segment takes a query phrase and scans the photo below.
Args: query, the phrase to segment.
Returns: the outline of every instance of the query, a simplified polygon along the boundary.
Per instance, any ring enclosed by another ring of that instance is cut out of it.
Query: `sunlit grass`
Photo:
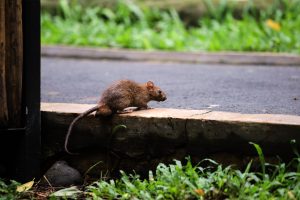
[[[213,9],[210,14],[199,19],[199,25],[195,27],[186,27],[175,10],[162,10],[146,8],[141,8],[131,3],[122,1],[113,9],[94,7],[84,8],[77,4],[68,4],[67,1],[61,1],[57,14],[54,16],[46,12],[42,13],[41,21],[42,29],[42,44],[60,44],[82,46],[93,46],[105,48],[127,48],[151,50],[200,51],[259,51],[282,52],[300,53],[300,0],[278,0],[278,5],[273,5],[269,10],[257,11],[253,12],[249,3],[249,8],[243,11],[243,16],[238,19],[234,17],[232,10],[226,8],[226,4],[221,4],[224,6]],[[279,5],[281,5],[281,9],[278,9]]]

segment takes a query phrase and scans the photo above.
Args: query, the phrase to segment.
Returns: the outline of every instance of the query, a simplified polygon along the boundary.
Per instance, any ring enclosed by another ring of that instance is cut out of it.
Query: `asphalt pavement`
[[[144,82],[151,80],[160,87],[167,93],[168,99],[164,102],[150,102],[150,107],[161,107],[191,109],[207,109],[223,111],[246,113],[260,113],[283,114],[300,115],[300,66],[268,66],[246,65],[199,64],[147,62],[120,61],[102,60],[74,59],[69,58],[43,57],[41,61],[42,68],[41,101],[45,102],[84,103],[96,104],[101,93],[111,82],[121,79],[131,79],[140,82]]]

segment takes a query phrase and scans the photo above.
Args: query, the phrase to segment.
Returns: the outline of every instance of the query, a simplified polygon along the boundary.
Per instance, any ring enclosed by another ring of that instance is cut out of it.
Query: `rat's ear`
[[[152,81],[148,81],[147,83],[147,87],[148,89],[152,89],[154,87],[154,83]]]

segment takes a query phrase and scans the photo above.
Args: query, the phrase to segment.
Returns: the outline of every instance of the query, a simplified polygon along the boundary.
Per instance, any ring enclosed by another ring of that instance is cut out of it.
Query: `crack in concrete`
[[[188,119],[185,119],[184,126],[184,134],[183,132],[184,136],[184,139],[185,141],[183,146],[186,147],[188,145],[189,141],[188,133],[187,129]]]
[[[172,129],[174,132],[175,128],[173,122],[172,118],[173,119],[174,118],[168,117],[167,120],[168,118],[168,123],[169,125]]]
[[[199,115],[203,115],[213,112],[213,110],[209,110],[209,111],[199,114],[195,114],[188,116],[191,117],[198,116]]]

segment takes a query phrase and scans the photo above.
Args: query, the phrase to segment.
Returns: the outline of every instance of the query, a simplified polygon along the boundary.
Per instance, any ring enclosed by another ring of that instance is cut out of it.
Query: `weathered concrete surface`
[[[300,65],[300,56],[296,54],[278,53],[269,53],[249,52],[245,53],[233,52],[220,52],[216,53],[200,52],[178,52],[156,51],[143,51],[124,49],[105,49],[86,47],[77,47],[55,46],[43,46],[41,50],[42,57],[61,57],[65,58],[98,59],[118,60],[137,61],[149,61],[170,62],[197,63],[204,63],[239,64],[274,65]]]
[[[118,152],[121,152],[132,158],[141,156],[149,153],[153,156],[160,156],[166,154],[180,147],[186,148],[190,154],[202,154],[220,151],[224,152],[228,151],[238,153],[250,153],[252,150],[248,143],[249,141],[259,143],[264,149],[267,154],[280,154],[291,153],[289,142],[293,139],[300,141],[300,116],[259,114],[246,114],[219,112],[204,110],[187,110],[158,108],[142,111],[137,111],[132,113],[116,115],[110,119],[99,119],[89,116],[81,121],[75,126],[74,131],[70,141],[70,149],[77,150],[91,147],[98,148],[108,148]],[[55,152],[63,151],[63,142],[68,126],[77,114],[82,112],[94,105],[42,103],[42,109],[43,135],[49,155]],[[112,135],[112,130],[116,125],[126,125],[126,129],[121,128]]]

